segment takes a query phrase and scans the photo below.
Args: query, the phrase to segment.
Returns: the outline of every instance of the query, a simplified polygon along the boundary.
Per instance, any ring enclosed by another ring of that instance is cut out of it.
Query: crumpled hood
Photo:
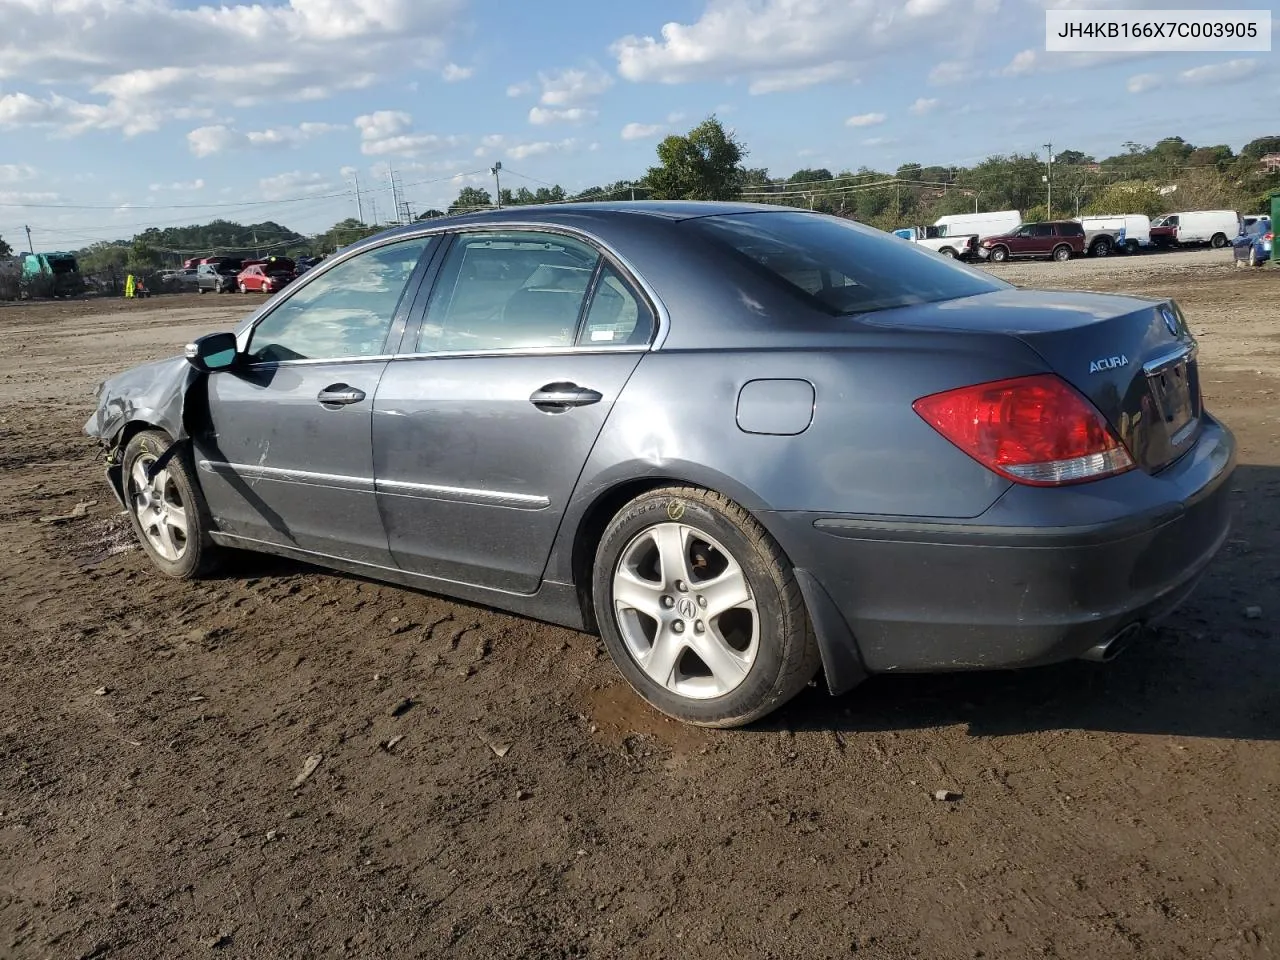
[[[200,374],[181,355],[135,367],[105,381],[98,390],[97,407],[84,426],[84,433],[111,445],[126,424],[133,420],[144,420],[163,429],[176,439],[181,440],[187,436],[183,417],[186,393]]]

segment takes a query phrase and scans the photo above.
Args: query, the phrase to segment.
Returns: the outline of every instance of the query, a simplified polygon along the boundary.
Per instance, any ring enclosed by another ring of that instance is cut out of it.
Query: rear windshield
[[[743,257],[759,271],[828,312],[843,315],[956,299],[1009,288],[1009,284],[924,248],[850,221],[826,215],[779,211],[706,217],[687,221],[691,227]]]

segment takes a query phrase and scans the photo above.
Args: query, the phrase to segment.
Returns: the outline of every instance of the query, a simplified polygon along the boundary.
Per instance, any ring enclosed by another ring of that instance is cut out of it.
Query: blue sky
[[[299,0],[214,6],[185,0],[0,0],[0,236],[25,249],[22,226],[30,223],[39,249],[70,248],[131,235],[146,226],[203,222],[216,215],[245,222],[274,219],[302,232],[319,231],[357,210],[349,185],[356,174],[382,220],[392,215],[386,169],[394,167],[415,210],[446,206],[464,184],[492,187],[488,166],[501,159],[506,187],[561,183],[568,191],[643,175],[660,137],[716,112],[750,147],[748,163],[781,178],[804,166],[893,168],[904,162],[962,164],[996,153],[1040,151],[1042,143],[1106,156],[1130,140],[1148,143],[1175,133],[1197,143],[1233,145],[1280,131],[1274,53],[1049,54],[1044,51],[1044,8],[1214,8],[1210,0],[653,0],[644,3],[502,0]],[[1270,8],[1257,0],[1231,0],[1231,8]]]

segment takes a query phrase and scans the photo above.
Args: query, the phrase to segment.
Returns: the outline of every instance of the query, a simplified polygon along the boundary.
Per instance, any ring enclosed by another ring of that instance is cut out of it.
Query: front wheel
[[[1249,252],[1248,263],[1249,267],[1253,268],[1258,266],[1258,262],[1257,247],[1251,247]]]
[[[239,293],[243,295],[248,294],[248,288],[244,282],[239,282]]]
[[[1071,256],[1071,251],[1069,247],[1065,245],[1060,245],[1053,250],[1052,256],[1055,261],[1060,262],[1065,262],[1069,260]]]
[[[956,253],[953,249],[948,247],[943,247],[939,252],[945,257],[951,259],[956,259]]]
[[[183,447],[166,457],[173,442],[160,430],[146,430],[135,435],[126,446],[123,459],[124,494],[134,532],[153,564],[166,575],[181,579],[191,579],[206,573],[217,563],[217,548],[209,537],[212,523],[203,495],[194,481],[195,474],[189,451]]]
[[[993,247],[990,253],[990,260],[994,262],[1005,262],[1009,257],[1009,252],[1007,248],[1003,247]]]
[[[643,494],[626,505],[608,525],[597,548],[592,581],[595,614],[604,643],[620,672],[639,695],[660,711],[685,722],[710,727],[742,726],[782,706],[807,685],[819,669],[819,652],[792,566],[774,540],[743,508],[717,493],[698,488],[666,487]]]

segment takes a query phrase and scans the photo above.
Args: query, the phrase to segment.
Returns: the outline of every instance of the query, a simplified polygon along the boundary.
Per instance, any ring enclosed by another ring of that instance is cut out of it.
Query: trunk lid
[[[1106,418],[1139,466],[1151,473],[1163,468],[1195,445],[1203,411],[1195,343],[1175,302],[1101,294],[1010,289],[963,299],[892,310],[862,318],[878,325],[1005,334],[1019,339],[1041,356],[1052,370],[1087,397]]]

